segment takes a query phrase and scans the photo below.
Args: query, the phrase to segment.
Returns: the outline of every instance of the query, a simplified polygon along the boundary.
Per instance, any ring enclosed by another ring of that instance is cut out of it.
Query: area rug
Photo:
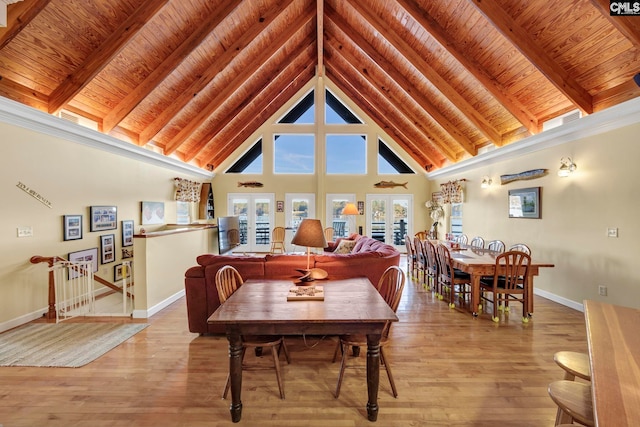
[[[0,366],[66,367],[80,367],[96,359],[125,341],[148,326],[147,324],[95,323],[71,323],[43,324],[37,323],[23,326],[0,334]]]

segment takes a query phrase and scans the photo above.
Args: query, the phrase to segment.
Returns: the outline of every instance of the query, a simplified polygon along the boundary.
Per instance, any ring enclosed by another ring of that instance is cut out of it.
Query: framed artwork
[[[133,248],[129,247],[125,248],[121,248],[121,258],[124,259],[133,258]]]
[[[126,278],[130,278],[131,274],[131,269],[130,267],[125,269],[123,264],[118,264],[114,266],[114,281],[116,282],[121,280],[126,277]],[[122,274],[126,272],[126,275]]]
[[[141,221],[142,225],[164,224],[165,221],[164,216],[164,202],[146,202],[142,201],[141,204]]]
[[[529,188],[516,189],[508,191],[509,217],[512,218],[530,218],[537,219],[541,218],[541,198],[540,200],[541,187],[531,187]]]
[[[82,262],[90,262],[92,265],[92,270],[94,273],[98,271],[98,248],[93,248],[89,249],[68,253],[68,261],[77,263]],[[73,279],[82,275],[82,271],[74,271],[71,269],[69,269],[69,279]]]
[[[134,220],[122,220],[122,247],[133,246],[134,224]]]
[[[102,257],[101,260],[101,264],[106,264],[115,261],[115,234],[108,234],[100,236],[101,244],[101,253]]]
[[[82,239],[83,235],[82,230],[82,215],[63,215],[63,235],[64,241]]]
[[[284,212],[284,201],[279,200],[277,201],[276,202],[276,212]]]
[[[358,201],[357,203],[357,207],[359,214],[360,215],[364,215],[364,201]]]
[[[90,206],[90,232],[117,229],[117,210],[116,206]]]
[[[437,191],[439,192],[433,192],[432,195],[432,201],[437,203],[441,205],[443,204],[443,195],[441,191]]]

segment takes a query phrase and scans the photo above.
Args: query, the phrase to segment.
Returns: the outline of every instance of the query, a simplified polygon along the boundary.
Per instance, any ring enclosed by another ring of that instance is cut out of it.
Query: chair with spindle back
[[[287,363],[290,363],[290,358],[283,336],[242,336],[242,350],[243,370],[260,369],[265,369],[261,366],[252,366],[244,364],[245,353],[248,348],[262,348],[266,347],[271,348],[272,355],[281,399],[285,399],[284,387],[280,369],[279,358],[279,350],[284,352]],[[221,305],[225,303],[232,294],[243,284],[243,280],[239,272],[233,266],[227,265],[219,269],[216,275],[216,287]],[[222,397],[226,399],[230,386],[230,374],[228,374]]]
[[[518,251],[523,252],[529,255],[531,255],[531,249],[525,244],[521,243],[517,243],[517,244],[512,245],[509,247],[509,251]]]
[[[458,289],[458,294],[463,297],[470,292],[466,288],[471,285],[471,276],[467,273],[458,270],[453,267],[453,265],[449,250],[444,244],[440,243],[436,246],[436,251],[438,266],[438,279],[441,296],[445,289],[449,290],[450,299],[449,300],[449,308],[455,308],[455,302],[456,286]]]
[[[505,243],[500,240],[492,240],[487,243],[487,249],[496,252],[500,252],[500,253],[504,252],[505,248]]]
[[[528,322],[530,313],[527,313],[528,301],[528,270],[531,263],[531,259],[529,255],[521,251],[509,251],[496,256],[494,273],[494,277],[483,277],[480,282],[480,291],[483,299],[491,301],[493,305],[493,314],[492,321],[499,322],[498,312],[501,301],[506,305],[508,301],[520,301],[523,305],[523,322]],[[491,293],[494,297],[490,300],[484,297],[484,292]]]
[[[470,246],[474,248],[478,248],[483,249],[484,247],[484,240],[482,237],[478,236],[477,236],[473,238],[470,243]]]
[[[286,231],[284,227],[277,226],[273,228],[272,232],[272,236],[270,252],[273,254],[277,252],[281,253],[285,253],[286,251],[285,247],[284,242]]]

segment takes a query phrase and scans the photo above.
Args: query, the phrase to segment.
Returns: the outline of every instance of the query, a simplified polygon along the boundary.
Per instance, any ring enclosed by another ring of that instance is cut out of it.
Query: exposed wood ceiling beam
[[[463,150],[472,155],[477,155],[477,150],[471,141],[446,118],[438,110],[426,97],[421,95],[419,90],[390,62],[376,51],[374,47],[345,22],[334,10],[328,10],[327,18],[336,25],[332,27],[327,26],[327,32],[333,34],[336,30],[340,32],[341,39],[350,38],[352,47],[362,51],[372,62],[371,66],[377,66],[381,72],[385,73],[390,82],[396,82],[402,92],[416,103],[461,146]],[[451,149],[448,142],[438,142],[439,149],[448,158],[453,161],[457,158]],[[401,100],[396,100],[395,104],[402,107],[405,103]],[[372,78],[371,72],[362,74]],[[356,59],[349,61],[355,64],[358,63]],[[376,86],[381,87],[384,85],[379,82]],[[389,91],[388,96],[392,96],[393,91]],[[413,120],[419,123],[421,120]]]
[[[222,71],[228,66],[230,62],[240,54],[282,11],[288,7],[292,0],[284,2],[277,2],[267,10],[261,19],[250,27],[246,33],[219,56],[215,60],[196,80],[192,82],[186,90],[178,97],[172,100],[171,104],[155,118],[153,122],[145,129],[140,133],[139,144],[143,145],[149,142],[153,138],[195,97]]]
[[[207,19],[186,39],[158,66],[154,69],[136,89],[128,94],[124,99],[103,118],[102,131],[106,133],[110,131],[117,125],[167,77],[179,66],[186,57],[202,43],[219,24],[241,4],[241,0],[226,0],[224,4],[218,6],[216,15],[210,19]]]
[[[317,73],[318,77],[322,77],[324,72],[323,70],[324,66],[323,59],[323,45],[324,23],[323,24],[324,16],[324,0],[316,0],[317,6],[317,56],[318,54],[317,63]]]
[[[385,39],[417,69],[470,121],[477,127],[480,132],[492,142],[500,144],[502,140],[502,136],[485,118],[480,115],[472,105],[459,94],[457,90],[441,77],[402,37],[397,34],[384,22],[374,13],[357,1],[349,0],[349,4],[367,21],[371,24],[378,33]]]
[[[235,76],[233,84],[228,85],[216,95],[214,99],[203,109],[166,144],[164,152],[167,155],[172,153],[194,132],[207,121],[210,116],[246,81],[247,81],[255,71],[246,67],[243,73]],[[269,59],[299,31],[307,25],[314,17],[312,8],[308,8],[303,15],[302,15],[291,25],[287,27],[287,31],[281,34],[269,44],[268,48],[261,50],[259,54],[252,59],[252,63],[263,64],[267,63]],[[212,138],[213,134],[206,138],[208,139]]]
[[[313,56],[315,45],[309,45],[308,51],[304,52],[297,58],[264,89],[262,94],[252,97],[247,108],[229,122],[228,127],[231,131],[231,136],[226,132],[222,132],[215,137],[216,143],[209,145],[209,149],[203,152],[201,164],[213,163],[218,165],[243,143],[267,120],[274,114],[314,77],[315,71]],[[219,141],[223,143],[221,147]]]
[[[636,46],[640,46],[640,19],[636,16],[610,16],[610,0],[591,0],[591,2],[613,26],[625,36],[632,43]]]
[[[477,63],[459,51],[444,28],[443,29],[439,23],[417,4],[415,0],[397,0],[398,3],[424,28],[428,31],[430,35],[470,73],[517,119],[528,129],[531,134],[536,134],[541,130],[538,118],[524,105],[501,84],[482,67]],[[497,142],[496,145],[502,145]]]
[[[164,7],[169,0],[147,0],[130,15],[110,36],[105,39],[99,48],[95,50],[76,68],[75,72],[68,76],[49,96],[49,114],[56,114],[96,76],[126,45],[145,25],[152,18]]]
[[[0,27],[0,50],[2,49],[17,35],[46,7],[50,0],[34,0],[32,1],[24,1],[11,5],[11,7],[7,9],[7,27]]]
[[[0,95],[24,104],[36,109],[43,111],[47,111],[48,103],[48,98],[46,95],[30,89],[14,81],[0,77]]]
[[[468,0],[506,38],[562,93],[574,104],[586,114],[591,114],[593,110],[593,103],[591,95],[565,70],[545,52],[527,32],[493,0]]]
[[[340,54],[329,47],[325,51],[327,58],[327,70],[331,69],[331,75],[335,76],[339,81],[334,81],[344,92],[384,130],[391,130],[389,133],[408,154],[419,164],[436,164],[440,165],[444,162],[443,155],[434,146],[433,141],[426,135],[416,129],[413,123],[397,111],[394,105],[389,102],[383,95],[359,74],[355,70],[352,64],[340,58]]]

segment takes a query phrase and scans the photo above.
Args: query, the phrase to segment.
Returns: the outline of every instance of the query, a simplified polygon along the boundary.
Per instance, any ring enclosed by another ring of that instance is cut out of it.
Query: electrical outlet
[[[598,292],[600,296],[607,296],[607,287],[604,285],[599,285],[598,288]]]
[[[618,236],[618,229],[616,228],[608,228],[607,231],[607,236],[611,238],[617,238]]]
[[[17,236],[20,237],[32,237],[33,235],[33,231],[31,226],[24,226],[22,227],[18,227],[17,230]]]

